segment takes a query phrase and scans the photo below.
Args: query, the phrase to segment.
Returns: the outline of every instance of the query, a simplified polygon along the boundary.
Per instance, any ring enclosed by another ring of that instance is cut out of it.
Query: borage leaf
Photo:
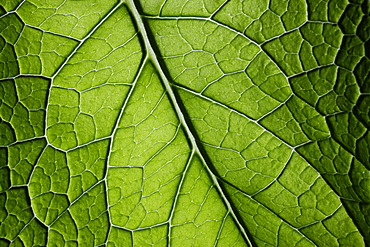
[[[0,240],[2,245],[21,246],[99,246],[340,246],[364,246],[370,242],[370,162],[369,111],[370,95],[368,50],[370,34],[368,1],[324,1],[312,0],[268,1],[210,0],[198,1],[176,0],[107,1],[42,0],[1,0],[0,39],[2,49],[0,53],[0,178]]]

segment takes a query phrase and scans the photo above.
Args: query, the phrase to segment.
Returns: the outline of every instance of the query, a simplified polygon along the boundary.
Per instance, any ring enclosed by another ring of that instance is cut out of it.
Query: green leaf
[[[366,246],[370,244],[370,76],[369,43],[370,37],[369,0],[337,0],[255,0],[104,0],[0,0],[0,246],[318,246]]]

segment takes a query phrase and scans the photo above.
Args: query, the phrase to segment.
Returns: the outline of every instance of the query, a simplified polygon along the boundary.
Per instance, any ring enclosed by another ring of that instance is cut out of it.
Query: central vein
[[[127,0],[128,7],[133,15],[135,21],[138,27],[139,31],[142,35],[146,50],[150,59],[158,72],[162,81],[175,109],[177,115],[191,143],[195,153],[197,153],[205,166],[208,172],[219,192],[225,203],[228,210],[232,216],[239,228],[242,234],[250,246],[252,246],[250,239],[241,223],[239,218],[236,215],[222,188],[219,183],[217,178],[206,164],[205,160],[198,146],[198,144],[192,132],[178,103],[178,101],[167,77],[163,71],[162,67],[153,48],[150,40],[147,33],[146,28],[141,16],[136,7],[134,0]]]

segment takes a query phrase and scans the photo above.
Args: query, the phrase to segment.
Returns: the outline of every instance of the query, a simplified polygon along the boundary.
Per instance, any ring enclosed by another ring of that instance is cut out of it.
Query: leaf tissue
[[[368,0],[61,0],[0,0],[0,246],[302,246],[370,246],[370,24]]]

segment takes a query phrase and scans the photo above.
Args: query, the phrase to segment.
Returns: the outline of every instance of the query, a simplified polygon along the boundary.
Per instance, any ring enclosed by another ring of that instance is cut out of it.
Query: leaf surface
[[[370,242],[370,195],[369,76],[370,64],[368,53],[370,34],[368,1],[273,0],[243,1],[144,0],[138,1],[0,0],[0,243],[5,246],[229,246],[367,246]]]

